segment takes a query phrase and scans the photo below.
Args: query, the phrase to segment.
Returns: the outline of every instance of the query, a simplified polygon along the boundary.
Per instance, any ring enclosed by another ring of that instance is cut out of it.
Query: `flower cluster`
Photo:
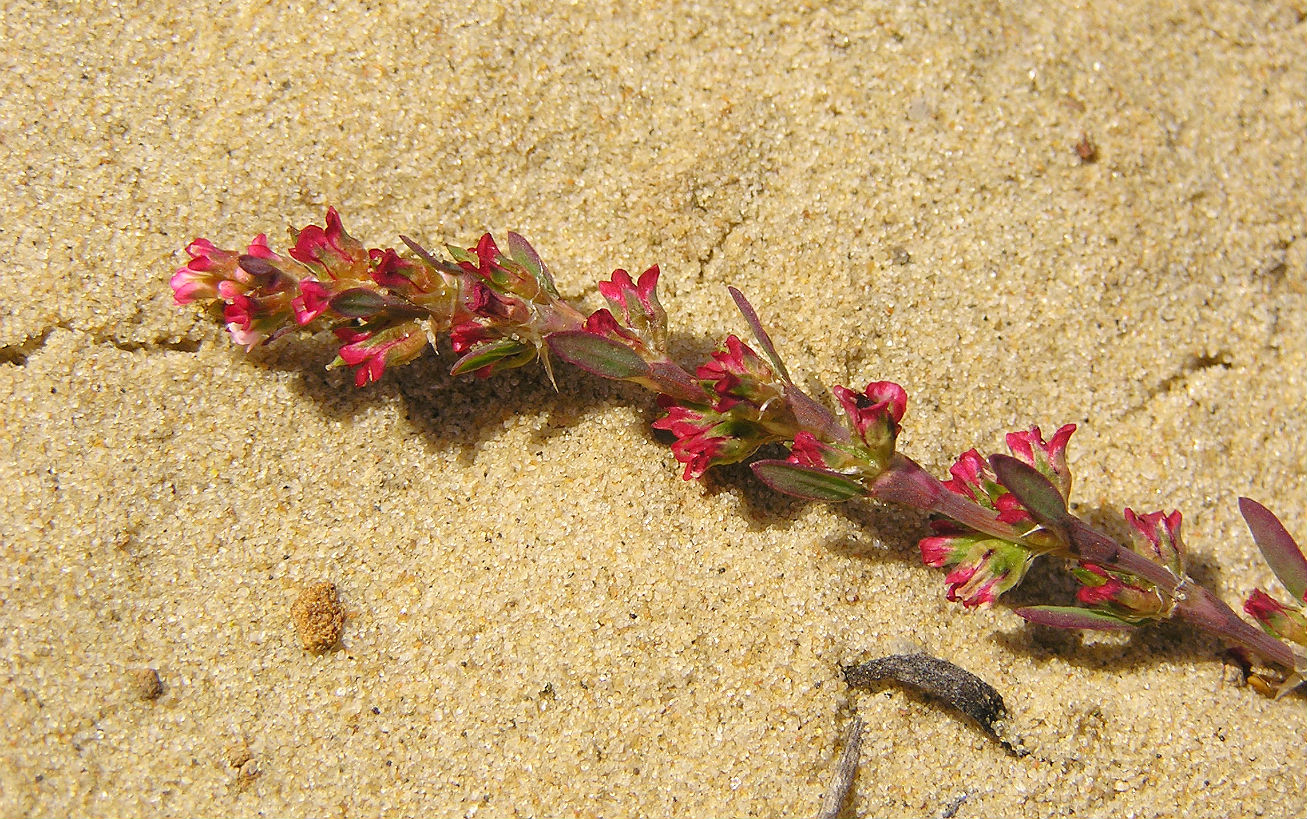
[[[1093,611],[1132,624],[1151,619],[1162,619],[1169,616],[1174,606],[1174,599],[1151,582],[1125,571],[1109,569],[1090,561],[1081,561],[1072,573],[1084,585],[1077,593],[1077,600]],[[1124,512],[1125,521],[1133,528],[1131,545],[1135,552],[1170,571],[1177,581],[1185,576],[1184,544],[1181,539],[1181,513],[1175,510],[1168,515],[1158,512],[1140,515],[1127,508]]]
[[[244,254],[220,249],[207,239],[197,239],[186,248],[191,260],[174,274],[170,282],[177,304],[206,301],[218,308],[233,338],[248,349],[271,341],[294,329],[331,330],[341,343],[334,365],[353,367],[358,387],[379,380],[387,367],[410,362],[442,333],[449,332],[454,352],[461,354],[454,372],[473,372],[481,376],[527,363],[542,355],[547,333],[580,325],[582,317],[559,299],[550,275],[528,243],[515,234],[509,234],[509,254],[503,254],[488,233],[471,249],[448,247],[453,262],[438,259],[407,239],[412,256],[402,256],[392,248],[366,248],[346,232],[336,211],[328,208],[325,226],[312,225],[291,234],[294,242],[286,258],[271,250],[264,235],[257,236]]]
[[[1283,694],[1307,678],[1307,655],[1300,649],[1307,648],[1307,614],[1303,611],[1307,599],[1307,558],[1292,536],[1269,510],[1251,499],[1240,498],[1240,509],[1262,554],[1276,576],[1293,597],[1293,603],[1282,603],[1260,589],[1254,589],[1242,607],[1271,637],[1293,643],[1295,663],[1291,673],[1278,688],[1276,693]]]
[[[874,381],[859,391],[838,385],[831,390],[844,419],[797,388],[751,304],[734,288],[729,291],[752,333],[756,348],[732,334],[692,375],[669,357],[667,316],[656,294],[660,271],[654,265],[635,278],[620,268],[597,287],[607,306],[585,314],[560,297],[548,268],[526,239],[509,232],[505,252],[488,233],[471,248],[447,246],[448,260],[438,258],[405,236],[406,254],[390,248],[368,248],[347,234],[335,209],[328,209],[325,224],[292,231],[293,245],[283,257],[260,234],[241,251],[225,250],[201,237],[186,247],[188,259],[169,281],[177,304],[204,303],[247,350],[295,330],[332,331],[340,343],[333,365],[351,367],[357,387],[380,380],[388,368],[411,361],[446,333],[457,357],[451,372],[483,377],[539,359],[552,379],[555,359],[608,379],[630,382],[653,391],[664,414],[652,426],[672,434],[671,450],[688,481],[714,466],[746,460],[769,443],[789,449],[785,458],[754,460],[753,473],[773,489],[803,498],[832,502],[862,497],[904,504],[932,513],[934,533],[918,543],[925,564],[947,568],[947,596],[968,608],[988,606],[1021,581],[1035,558],[1046,554],[1068,560],[1079,583],[1076,606],[1033,606],[1016,610],[1030,622],[1066,628],[1120,629],[1171,617],[1183,619],[1266,661],[1284,673],[1276,691],[1283,693],[1307,678],[1307,559],[1274,515],[1248,498],[1239,505],[1268,564],[1293,597],[1287,604],[1257,588],[1242,607],[1262,629],[1255,628],[1187,574],[1180,512],[1123,513],[1132,539],[1124,546],[1069,511],[1072,478],[1065,453],[1075,425],[1062,426],[1046,442],[1037,426],[1005,437],[1009,455],[962,454],[942,482],[896,449],[908,395],[892,381]]]
[[[973,449],[963,453],[950,469],[951,478],[942,484],[950,493],[992,512],[996,521],[1010,528],[1010,534],[1003,536],[969,527],[947,518],[932,521],[937,535],[920,540],[919,547],[923,560],[928,566],[952,568],[947,577],[948,598],[971,608],[990,605],[1002,594],[1019,584],[1038,554],[1057,551],[1059,545],[1039,536],[1040,528],[1015,494],[1002,484],[986,459]],[[1066,446],[1076,426],[1068,424],[1057,431],[1049,442],[1044,441],[1039,427],[1006,435],[1006,443],[1012,455],[1050,480],[1064,501],[1070,496],[1071,477],[1066,460]]]

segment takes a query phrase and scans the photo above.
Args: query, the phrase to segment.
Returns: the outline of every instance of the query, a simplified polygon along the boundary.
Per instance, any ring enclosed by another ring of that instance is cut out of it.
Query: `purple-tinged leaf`
[[[351,288],[340,293],[331,299],[330,308],[344,316],[355,318],[362,318],[374,315],[382,310],[386,305],[386,300],[383,295],[367,288]]]
[[[661,393],[668,395],[675,399],[707,404],[712,402],[712,397],[681,367],[670,361],[656,361],[649,364],[649,377]]]
[[[754,336],[776,370],[787,384],[793,383],[770,338],[753,307],[739,290],[733,287],[727,288]]]
[[[461,276],[464,272],[461,268],[450,262],[437,258],[422,246],[407,236],[401,235],[399,237],[410,250],[433,268],[455,276]]]
[[[606,378],[620,380],[648,376],[650,367],[639,355],[629,348],[607,338],[582,330],[551,333],[547,339],[551,351],[561,359],[587,372]]]
[[[846,443],[852,440],[848,429],[825,407],[791,383],[787,383],[783,393],[800,426],[834,441]]]
[[[1080,607],[1052,606],[1035,606],[1015,609],[1015,613],[1031,623],[1063,629],[1114,630],[1129,630],[1136,627],[1130,623],[1112,615]]]
[[[469,372],[473,372],[509,359],[509,366],[519,366],[526,363],[536,355],[535,350],[532,346],[510,338],[506,338],[480,345],[457,361],[451,369],[451,374],[456,376]],[[520,358],[520,361],[511,361],[515,358]]]
[[[1276,516],[1259,503],[1248,498],[1241,497],[1238,502],[1240,511],[1265,559],[1275,574],[1297,601],[1307,600],[1307,559],[1296,542]]]
[[[238,257],[238,264],[241,269],[253,276],[273,276],[281,272],[270,260],[251,255],[243,254]]]
[[[1053,484],[1033,467],[1013,457],[1004,455],[992,455],[989,461],[999,481],[1041,525],[1057,530],[1064,530],[1070,516],[1064,499]]]
[[[860,482],[840,473],[817,468],[802,466],[781,460],[763,460],[751,464],[752,470],[760,480],[774,490],[805,499],[829,502],[837,502],[868,495],[867,490]]]
[[[559,294],[557,293],[552,276],[535,250],[525,238],[514,232],[508,232],[508,245],[510,257],[529,271],[547,292],[557,298]]]

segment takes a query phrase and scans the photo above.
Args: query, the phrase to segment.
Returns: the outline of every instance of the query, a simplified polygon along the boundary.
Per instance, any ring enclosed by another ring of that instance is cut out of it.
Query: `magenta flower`
[[[907,397],[902,387],[894,382],[880,381],[869,383],[862,393],[857,393],[845,387],[837,385],[832,390],[848,417],[859,437],[868,442],[869,435],[877,443],[887,434],[891,437],[898,435],[900,422],[905,413]],[[874,445],[869,441],[868,446]]]
[[[552,281],[541,264],[538,274],[518,262],[503,255],[491,234],[485,233],[475,246],[466,250],[449,245],[448,249],[460,268],[480,280],[491,289],[509,298],[515,297],[529,301],[541,301],[553,287]]]
[[[1001,594],[1017,585],[1029,568],[1034,556],[1030,550],[1020,545],[984,535],[945,535],[922,539],[919,544],[923,562],[932,567],[955,566],[945,579],[949,587],[948,596],[949,601],[961,601],[966,608],[987,607]]]
[[[292,299],[291,305],[293,314],[297,323],[301,325],[307,324],[325,313],[330,308],[331,293],[328,288],[316,280],[307,279],[300,282],[299,295]]]
[[[722,427],[725,416],[707,407],[697,406],[685,406],[659,400],[660,405],[665,404],[666,415],[652,424],[653,428],[671,432],[676,438],[672,445],[672,451],[677,460],[685,465],[683,479],[690,480],[698,478],[726,452],[731,437]]]
[[[291,329],[286,323],[287,313],[275,304],[286,300],[284,294],[276,294],[266,299],[240,292],[235,282],[227,281],[221,284],[219,289],[224,298],[223,316],[228,332],[236,343],[245,347],[247,351],[260,344],[278,337]]]
[[[726,349],[715,351],[710,360],[695,370],[699,380],[711,382],[710,389],[720,396],[734,398],[750,402],[762,412],[765,405],[782,397],[783,386],[777,381],[775,373],[753,350],[732,333],[726,340]]]
[[[608,309],[601,308],[587,317],[581,329],[591,334],[606,338],[628,347],[639,353],[646,349],[644,343],[631,329],[618,323]]]
[[[1066,460],[1066,447],[1070,437],[1077,427],[1073,424],[1067,424],[1060,428],[1048,443],[1043,440],[1039,427],[1035,426],[1027,431],[1009,433],[1006,437],[1006,443],[1013,456],[1036,469],[1056,487],[1064,499],[1069,499],[1072,479]]]
[[[371,331],[351,328],[338,328],[333,332],[344,343],[338,352],[338,359],[333,364],[342,364],[355,368],[355,386],[360,387],[380,380],[387,366],[403,364],[417,357],[428,343],[425,334],[418,324],[410,322],[375,333]]]
[[[902,387],[895,383],[887,381],[871,382],[860,394],[838,384],[832,391],[844,410],[855,433],[868,451],[870,460],[883,469],[893,455],[896,440],[901,428],[899,423],[905,413],[907,397]]]
[[[1140,515],[1128,508],[1123,511],[1126,522],[1136,530],[1135,551],[1168,568],[1178,577],[1184,577],[1185,547],[1181,537],[1181,513],[1176,510],[1167,515],[1160,511]]]
[[[1307,646],[1307,618],[1301,609],[1281,603],[1264,592],[1260,589],[1255,589],[1243,605],[1244,611],[1256,620],[1265,631],[1273,636]]]
[[[237,254],[217,248],[211,241],[198,237],[185,248],[190,260],[182,267],[177,269],[169,282],[176,304],[185,305],[197,300],[210,300],[219,298],[218,289],[219,283],[233,277],[237,268]]]
[[[326,216],[326,228],[310,225],[295,233],[295,245],[289,251],[290,256],[308,267],[321,279],[364,279],[368,266],[368,255],[360,243],[345,232],[340,217],[334,208],[329,207]]]
[[[1126,574],[1110,571],[1093,563],[1083,563],[1071,571],[1083,585],[1077,592],[1077,600],[1088,607],[1110,614],[1126,622],[1135,623],[1148,619],[1155,619],[1168,616],[1170,612],[1170,603],[1152,584]]]
[[[369,275],[378,285],[402,292],[413,287],[414,283],[411,274],[418,269],[418,265],[399,256],[393,248],[382,249],[369,249],[368,254],[372,267]]]
[[[261,233],[256,236],[247,247],[247,255],[273,262],[280,262],[284,260],[280,255],[271,250],[267,242],[266,234]]]
[[[637,282],[633,282],[628,272],[623,269],[614,270],[609,281],[600,281],[598,289],[609,305],[614,314],[620,316],[622,324],[640,338],[648,349],[659,356],[665,355],[667,316],[656,296],[656,287],[660,273],[658,265],[654,265],[641,274]]]
[[[972,449],[962,454],[950,469],[951,478],[941,483],[949,490],[995,512],[1001,522],[1016,526],[1033,524],[1033,520],[1017,499],[1000,484],[988,463],[976,450]]]
[[[658,403],[668,414],[651,425],[655,428],[671,432],[676,438],[671,448],[677,460],[685,465],[683,476],[685,480],[697,479],[711,466],[734,463],[746,458],[762,445],[780,439],[750,417],[755,414],[747,403],[728,398],[722,399],[712,406],[691,403],[679,404],[666,395],[659,395]]]

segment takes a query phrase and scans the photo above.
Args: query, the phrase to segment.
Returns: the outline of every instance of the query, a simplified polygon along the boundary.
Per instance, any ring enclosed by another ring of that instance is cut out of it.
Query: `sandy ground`
[[[1216,641],[1170,626],[1123,638],[1085,638],[1028,628],[1004,605],[970,615],[944,599],[942,577],[914,556],[921,517],[871,505],[830,508],[779,500],[737,467],[691,484],[647,426],[656,415],[644,392],[564,371],[557,395],[537,368],[480,382],[448,378],[448,361],[429,356],[361,392],[333,370],[326,340],[284,340],[246,357],[194,309],[174,308],[166,282],[194,235],[230,246],[341,210],[352,233],[370,244],[473,242],[485,230],[523,232],[552,265],[563,293],[597,307],[594,283],[614,268],[660,264],[679,357],[697,363],[726,332],[745,332],[725,287],[748,292],[805,385],[899,380],[911,395],[902,449],[941,475],[962,449],[995,450],[1008,429],[1073,422],[1077,510],[1100,521],[1121,509],[1182,508],[1197,574],[1231,601],[1272,580],[1235,512],[1238,494],[1257,497],[1307,537],[1307,79],[1304,2],[847,4],[627,7],[386,3],[281,11],[277,4],[6,4],[0,15],[0,481],[0,815],[799,816],[816,812],[854,712],[869,724],[849,816],[1275,816],[1307,812],[1307,711],[1301,694],[1274,703],[1232,683]],[[901,690],[849,691],[838,666],[889,653],[905,640],[969,668],[1003,692],[1030,756],[1014,759],[969,724]],[[318,656],[302,649],[291,619],[296,595],[318,581],[335,582],[347,614],[341,648]],[[1067,602],[1073,587],[1052,569],[1036,571],[1013,602]],[[1083,135],[1097,147],[1094,163],[1076,155]]]

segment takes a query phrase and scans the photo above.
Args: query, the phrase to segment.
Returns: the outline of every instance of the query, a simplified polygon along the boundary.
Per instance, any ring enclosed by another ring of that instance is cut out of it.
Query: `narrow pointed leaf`
[[[669,361],[656,361],[649,364],[649,377],[656,385],[659,391],[674,398],[699,403],[711,403],[712,399],[692,376],[679,366]]]
[[[411,238],[401,234],[399,237],[410,250],[433,268],[456,276],[461,275],[464,271],[456,265],[443,259],[439,259]]]
[[[1242,497],[1238,499],[1240,511],[1265,559],[1275,574],[1297,601],[1307,600],[1307,559],[1298,545],[1276,516],[1258,502]]]
[[[744,296],[741,291],[733,287],[728,287],[729,292],[757,341],[771,362],[773,366],[787,384],[793,383],[768,334],[764,328],[755,310]]]
[[[611,340],[585,331],[578,330],[552,333],[547,338],[550,350],[561,359],[587,372],[606,378],[620,380],[646,376],[649,372],[649,365],[636,353],[629,348]]]
[[[1046,606],[1016,608],[1014,612],[1029,622],[1050,627],[1069,629],[1112,630],[1131,630],[1135,626],[1121,619],[1106,613],[1096,612],[1082,607]]]
[[[849,433],[832,413],[797,387],[793,382],[769,335],[766,331],[753,307],[739,290],[733,287],[727,288],[762,350],[786,385],[785,393],[786,399],[800,424],[822,435],[843,441],[849,440]]]
[[[833,471],[803,466],[780,460],[762,460],[751,465],[752,470],[761,481],[776,491],[802,498],[828,502],[837,502],[868,495],[867,490],[857,480]]]
[[[503,360],[519,356],[524,360],[516,362],[513,366],[520,366],[534,357],[534,350],[531,346],[512,339],[502,339],[497,341],[481,345],[458,360],[451,369],[452,376],[475,371]]]
[[[1056,488],[1034,468],[1011,456],[995,455],[990,457],[990,463],[1001,484],[1008,489],[1041,525],[1063,529],[1069,516],[1065,501]]]
[[[387,303],[383,295],[367,288],[351,288],[340,293],[331,299],[330,304],[331,309],[345,316],[356,318],[368,317],[374,315],[385,307]]]
[[[508,245],[510,257],[529,271],[547,292],[556,297],[559,296],[550,273],[537,253],[525,238],[514,232],[508,232]]]

